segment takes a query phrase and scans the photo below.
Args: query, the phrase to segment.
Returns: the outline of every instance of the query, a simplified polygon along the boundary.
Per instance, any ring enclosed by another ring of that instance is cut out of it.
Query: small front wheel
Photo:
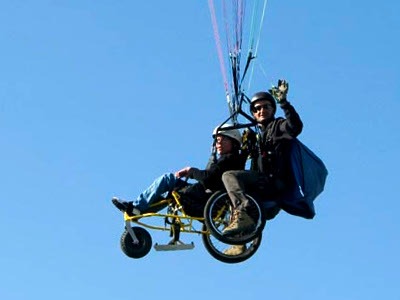
[[[128,257],[137,259],[143,257],[148,254],[151,249],[152,244],[152,240],[151,236],[148,231],[143,228],[139,227],[132,227],[133,232],[138,240],[138,243],[134,243],[133,239],[128,230],[124,231],[121,237],[120,242],[121,249]]]
[[[247,194],[246,194],[249,204],[247,208],[247,214],[254,220],[254,227],[246,232],[241,232],[234,235],[224,235],[223,230],[229,225],[232,220],[234,210],[232,206],[231,201],[228,195],[225,191],[218,191],[212,195],[206,204],[204,212],[205,223],[211,234],[220,241],[227,244],[240,245],[252,241],[260,235],[265,226],[266,220],[264,214],[264,212],[254,198]]]

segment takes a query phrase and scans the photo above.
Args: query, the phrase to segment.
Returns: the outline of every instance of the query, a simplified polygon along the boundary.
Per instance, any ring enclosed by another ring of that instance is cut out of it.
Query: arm
[[[301,120],[299,115],[291,104],[285,99],[285,100],[280,102],[280,106],[283,111],[285,115],[285,119],[280,125],[280,129],[281,131],[286,133],[293,137],[297,137],[302,131],[303,127],[303,124]]]
[[[209,178],[212,177],[221,177],[223,172],[224,172],[229,169],[229,165],[233,163],[232,155],[224,155],[224,156],[218,159],[217,162],[213,163],[210,164],[207,169],[203,170],[202,170],[195,168],[191,168],[188,173],[188,177],[194,179],[198,181],[203,182]]]
[[[222,184],[222,175],[225,171],[232,170],[236,170],[243,169],[242,159],[238,155],[234,154],[229,154],[221,156],[215,163],[210,164],[209,169],[201,170],[197,168],[189,168],[187,172],[187,177],[194,179],[202,183],[204,187],[213,190]]]
[[[298,114],[294,108],[287,100],[287,96],[289,85],[285,80],[278,80],[278,87],[274,87],[269,90],[274,97],[281,108],[284,112],[285,116],[285,121],[281,122],[279,128],[282,133],[286,133],[293,137],[297,136],[302,132],[303,124]]]
[[[175,171],[175,176],[179,178],[185,177],[197,180],[198,181],[202,181],[206,178],[210,176],[212,174],[217,172],[217,168],[214,166],[217,164],[212,164],[209,169],[205,170],[201,170],[197,168],[193,167],[186,167],[176,172]]]

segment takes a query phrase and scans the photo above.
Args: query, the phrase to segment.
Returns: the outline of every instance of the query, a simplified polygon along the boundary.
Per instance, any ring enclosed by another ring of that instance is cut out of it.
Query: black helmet
[[[263,92],[258,92],[253,95],[250,102],[250,109],[252,110],[254,106],[255,102],[262,100],[269,101],[271,104],[275,114],[276,108],[276,103],[274,98],[270,93],[261,91]]]

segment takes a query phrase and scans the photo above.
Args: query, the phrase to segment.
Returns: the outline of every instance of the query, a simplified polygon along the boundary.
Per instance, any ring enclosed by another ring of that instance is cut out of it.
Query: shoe
[[[126,211],[128,207],[128,202],[120,200],[119,198],[115,197],[113,197],[112,200],[113,205],[117,207],[120,211],[125,212],[126,212]]]
[[[125,212],[130,216],[140,215],[141,213],[139,209],[138,209],[134,206],[132,201],[126,202],[128,201],[124,201],[116,197],[113,197],[112,200],[113,205],[117,207],[120,211]]]
[[[246,245],[233,245],[233,246],[227,249],[222,253],[226,254],[224,255],[237,256],[244,253],[247,249]]]
[[[240,232],[246,231],[253,228],[255,224],[253,220],[246,212],[238,210],[234,210],[232,220],[231,222],[222,232],[223,235],[231,235],[236,234]]]

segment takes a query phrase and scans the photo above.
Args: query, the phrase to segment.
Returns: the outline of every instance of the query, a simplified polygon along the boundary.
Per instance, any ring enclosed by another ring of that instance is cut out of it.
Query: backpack
[[[295,181],[293,185],[283,196],[281,200],[281,207],[288,213],[308,219],[312,219],[315,215],[314,201],[319,194],[323,191],[328,173],[327,169],[321,159],[306,146],[297,139],[293,139],[292,141],[290,153],[290,161]]]

